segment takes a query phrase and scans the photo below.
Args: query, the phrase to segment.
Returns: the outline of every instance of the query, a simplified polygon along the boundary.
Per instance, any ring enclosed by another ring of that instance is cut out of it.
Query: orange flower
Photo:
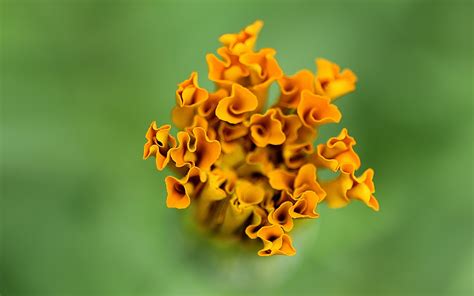
[[[172,112],[172,120],[179,129],[176,139],[170,134],[171,126],[165,125],[158,127],[154,121],[147,130],[143,159],[155,156],[157,169],[174,168],[179,177],[169,176],[165,178],[166,190],[166,206],[181,209],[192,207],[196,222],[205,230],[214,235],[246,241],[254,240],[263,242],[263,247],[256,253],[261,256],[284,255],[291,256],[296,253],[290,234],[295,226],[294,219],[314,219],[320,217],[317,211],[319,203],[326,202],[330,208],[344,207],[356,198],[378,212],[380,206],[374,195],[373,170],[369,169],[357,178],[356,172],[362,164],[353,147],[356,143],[344,127],[339,135],[315,147],[314,142],[319,138],[319,130],[326,124],[340,122],[342,114],[332,100],[355,89],[356,76],[349,70],[341,71],[337,65],[322,59],[317,60],[318,72],[314,74],[307,70],[302,70],[291,76],[284,74],[275,57],[275,50],[270,48],[255,50],[255,44],[263,23],[257,21],[235,34],[225,34],[219,39],[223,46],[216,50],[219,57],[209,53],[206,57],[209,69],[208,77],[217,87],[212,92],[198,86],[198,74],[193,72],[189,78],[178,85],[176,93],[176,105]],[[264,111],[270,87],[277,83],[279,87],[278,102]],[[339,174],[333,180],[322,180],[317,174],[326,168]]]

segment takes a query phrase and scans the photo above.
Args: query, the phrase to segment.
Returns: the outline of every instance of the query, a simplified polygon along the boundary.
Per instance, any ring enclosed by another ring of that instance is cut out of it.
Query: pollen
[[[155,158],[156,169],[160,171],[168,167],[177,174],[165,177],[167,208],[192,209],[197,224],[215,236],[236,238],[240,241],[260,241],[261,249],[256,253],[260,256],[284,255],[291,256],[296,254],[290,233],[297,225],[295,220],[319,218],[318,205],[325,204],[330,208],[341,208],[356,200],[375,211],[379,211],[379,204],[374,195],[375,189],[373,181],[374,171],[370,168],[358,174],[362,162],[354,149],[356,142],[344,127],[339,134],[316,146],[319,131],[324,125],[339,123],[343,116],[334,101],[355,90],[357,79],[353,72],[325,59],[316,59],[317,71],[305,69],[290,75],[284,73],[275,57],[276,52],[273,48],[254,49],[255,45],[263,25],[263,21],[256,21],[238,33],[222,35],[219,39],[222,46],[216,50],[218,55],[207,54],[208,77],[215,85],[215,90],[207,90],[199,86],[198,73],[194,72],[176,87],[176,106],[171,111],[173,123],[179,130],[174,137],[171,132],[171,125],[166,123],[159,127],[154,120],[146,131],[143,159]],[[279,91],[274,104],[268,106],[270,86],[277,84]],[[319,173],[325,170],[331,171],[335,177],[328,179],[319,178]]]

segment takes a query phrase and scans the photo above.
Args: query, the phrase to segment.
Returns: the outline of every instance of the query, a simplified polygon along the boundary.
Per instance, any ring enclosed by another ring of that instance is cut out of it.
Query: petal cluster
[[[292,255],[296,253],[290,234],[299,219],[314,219],[319,217],[318,206],[324,202],[331,208],[344,207],[353,200],[359,200],[375,211],[379,211],[379,204],[374,196],[373,169],[367,169],[361,174],[357,172],[361,166],[361,161],[354,149],[356,142],[344,127],[338,136],[329,139],[326,143],[314,146],[319,130],[323,125],[340,122],[342,115],[334,100],[354,90],[357,79],[353,72],[324,59],[316,59],[317,71],[302,70],[293,75],[284,74],[275,57],[276,51],[270,48],[255,50],[256,41],[263,25],[262,21],[256,21],[238,33],[222,35],[219,40],[222,45],[217,51],[218,55],[210,54],[206,57],[209,69],[208,77],[216,85],[212,92],[199,86],[197,73],[193,72],[188,79],[179,84],[176,93],[176,105],[172,112],[173,123],[180,129],[174,137],[171,133],[171,126],[166,124],[160,127],[153,121],[146,134],[143,158],[155,157],[156,167],[160,171],[167,167],[173,168],[178,176],[166,176],[166,205],[170,208],[183,209],[193,206],[197,223],[216,235],[236,237],[245,240],[259,240],[263,247],[257,252],[259,256]],[[269,89],[274,83],[278,85],[279,93],[275,104],[266,109]],[[336,173],[335,179],[322,180],[317,174],[324,169]]]

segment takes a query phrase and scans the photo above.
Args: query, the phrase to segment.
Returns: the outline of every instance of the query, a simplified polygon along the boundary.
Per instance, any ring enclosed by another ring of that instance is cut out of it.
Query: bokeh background
[[[233,1],[229,2],[183,1],[1,1],[1,228],[0,295],[473,295],[473,6],[471,1]],[[363,161],[363,168],[373,167],[381,210],[378,214],[358,203],[336,211],[321,207],[321,218],[303,225],[295,234],[296,257],[264,258],[211,244],[189,227],[185,212],[165,208],[164,173],[155,172],[153,162],[141,160],[146,127],[154,119],[160,124],[169,123],[176,85],[195,70],[199,71],[201,84],[208,87],[205,53],[216,51],[220,34],[237,31],[258,18],[266,22],[257,47],[275,47],[281,67],[289,74],[301,68],[314,69],[314,57],[325,57],[355,71],[359,78],[358,91],[337,102],[343,113],[343,123],[327,128],[323,134],[329,137],[345,125],[358,141],[356,148]]]

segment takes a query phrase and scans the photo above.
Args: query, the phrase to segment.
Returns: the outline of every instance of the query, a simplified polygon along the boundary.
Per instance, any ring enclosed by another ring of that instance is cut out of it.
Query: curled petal
[[[197,110],[197,113],[201,116],[205,118],[209,121],[213,120],[215,117],[215,110],[220,100],[229,95],[229,92],[225,89],[220,88],[216,92],[212,93],[209,94],[209,98],[200,105],[199,106]]]
[[[248,116],[250,112],[254,111],[257,107],[258,101],[254,94],[244,87],[238,84],[233,84],[231,94],[227,97],[220,100],[218,104],[215,112],[217,117],[222,120],[232,124],[236,124],[241,122],[245,120]]]
[[[349,168],[350,172],[353,172],[359,168],[361,164],[360,159],[353,149],[353,147],[356,143],[354,139],[348,135],[347,129],[344,128],[338,136],[329,139],[326,144],[322,144],[318,145],[317,150],[317,156],[316,160],[318,165],[323,166],[332,170],[332,171],[336,171],[343,165],[347,168]]]
[[[234,34],[225,34],[220,37],[219,40],[222,44],[231,50],[234,54],[239,54],[253,50],[257,38],[260,31],[263,26],[263,21],[258,20],[246,27],[238,33]]]
[[[180,180],[174,177],[170,176],[166,177],[165,179],[167,194],[167,199],[166,201],[167,207],[172,208],[182,209],[186,208],[190,205],[191,201],[191,197],[195,191],[196,187],[206,181],[207,177],[200,169],[196,167],[192,167],[188,172],[185,177]]]
[[[147,141],[144,146],[144,150],[143,159],[146,159],[153,155],[156,157],[156,166],[158,170],[163,170],[168,163],[170,159],[169,150],[176,147],[176,142],[175,138],[170,135],[171,125],[164,125],[158,128],[155,121],[153,121],[150,126],[146,134]]]
[[[258,98],[258,105],[257,110],[261,110],[265,105],[268,95],[268,91],[272,83],[282,77],[283,73],[274,56],[276,52],[273,49],[265,48],[256,53],[252,52],[247,53],[241,56],[239,60],[248,70],[249,74],[247,85]]]
[[[282,126],[282,130],[285,135],[286,139],[285,142],[288,143],[292,143],[298,140],[299,136],[298,132],[302,126],[302,122],[296,114],[284,115],[280,108],[276,108],[276,118],[281,122]]]
[[[217,50],[218,54],[224,59],[222,61],[213,54],[208,54],[206,58],[209,70],[209,80],[213,81],[219,87],[228,90],[230,90],[233,83],[237,83],[241,85],[245,86],[249,85],[249,77],[250,73],[246,66],[242,64],[239,60],[240,56],[233,53],[226,47],[222,47]]]
[[[369,207],[377,212],[379,209],[379,205],[377,200],[373,194],[375,191],[375,187],[373,181],[374,172],[372,169],[368,169],[359,177],[355,177],[352,173],[351,176],[353,177],[354,181],[353,187],[347,192],[347,197],[351,199],[358,199],[365,203]]]
[[[192,133],[193,128],[199,127],[205,130],[207,135],[210,140],[216,140],[217,136],[217,133],[214,127],[210,126],[209,122],[203,117],[199,115],[195,115],[193,119],[192,124],[186,127],[185,126],[185,131],[189,133]]]
[[[289,232],[293,227],[293,221],[291,216],[290,215],[289,211],[292,206],[293,206],[292,202],[288,201],[285,201],[287,202],[282,203],[279,207],[270,213],[269,212],[268,218],[269,222],[274,225],[279,225],[285,230],[283,231]]]
[[[245,234],[250,238],[252,239],[256,239],[258,230],[266,224],[267,220],[267,212],[263,209],[259,207],[255,207],[253,211],[253,214],[252,219],[249,225],[250,226],[247,226],[245,230]]]
[[[315,92],[318,94],[330,97],[332,100],[351,92],[355,89],[355,83],[357,82],[357,78],[353,72],[349,69],[345,69],[340,73],[340,67],[336,64],[324,59],[316,59],[317,71],[315,82]]]
[[[313,153],[314,149],[312,143],[311,142],[307,143],[291,143],[283,146],[283,159],[285,163],[289,168],[294,169],[298,169],[307,162],[307,156]]]
[[[330,103],[330,99],[326,97],[320,95],[314,94],[306,90],[302,92],[300,101],[297,108],[297,113],[304,125],[311,127],[315,127],[327,123],[335,123],[339,122],[342,116],[338,108],[334,105]]]
[[[284,190],[289,192],[293,191],[293,186],[296,176],[296,175],[284,169],[275,169],[277,170],[273,170],[268,173],[269,182],[272,188],[276,190]]]
[[[208,99],[208,94],[207,90],[199,87],[198,82],[198,76],[197,72],[193,72],[189,78],[178,85],[178,89],[176,91],[176,99],[178,107],[194,107],[202,103]]]
[[[277,225],[272,225],[270,226],[265,226],[261,228],[257,231],[257,235],[263,242],[264,246],[258,253],[258,255],[263,256],[270,256],[276,254],[283,244],[282,237],[284,232],[281,226]]]
[[[318,197],[318,201],[323,200],[326,194],[325,191],[321,188],[320,184],[316,181],[317,179],[316,167],[312,164],[306,164],[300,168],[294,182],[294,195],[297,199],[304,191],[310,190],[315,193]]]
[[[283,107],[292,109],[296,109],[299,103],[302,91],[307,90],[314,93],[314,74],[307,70],[302,70],[292,76],[284,76],[278,80],[280,91],[280,96],[277,105]]]
[[[289,211],[289,215],[293,218],[318,218],[320,214],[316,213],[316,208],[320,198],[314,191],[309,190],[302,193],[295,203],[295,204],[290,207]]]
[[[204,170],[209,170],[212,165],[216,162],[220,155],[221,149],[219,142],[208,138],[204,129],[200,127],[192,128],[192,133],[184,132],[178,132],[178,140],[179,144],[177,147],[170,150],[170,156],[175,162],[177,167],[182,167],[186,165],[196,166]]]
[[[245,54],[240,57],[240,62],[248,68],[250,73],[250,85],[254,86],[270,81],[274,81],[282,77],[283,73],[276,60],[273,56],[276,54],[275,50],[269,48],[265,48],[256,53],[250,52]]]
[[[359,177],[355,177],[351,171],[342,166],[340,175],[335,179],[321,184],[327,193],[325,200],[327,201],[329,207],[334,208],[340,208],[345,206],[349,203],[351,199],[358,199],[364,202],[368,206],[377,212],[379,209],[379,205],[376,199],[373,195],[375,189],[372,181],[374,173],[372,169],[367,170]]]
[[[282,245],[278,251],[277,254],[289,256],[292,256],[296,254],[296,250],[294,248],[292,244],[292,241],[290,236],[286,234],[283,234],[281,238],[282,240]]]
[[[270,109],[263,115],[259,114],[255,114],[251,116],[250,123],[250,132],[251,138],[255,145],[259,147],[264,147],[270,144],[273,145],[281,145],[285,141],[286,137],[282,130],[282,125],[280,121],[276,118],[276,113],[275,109]]]

